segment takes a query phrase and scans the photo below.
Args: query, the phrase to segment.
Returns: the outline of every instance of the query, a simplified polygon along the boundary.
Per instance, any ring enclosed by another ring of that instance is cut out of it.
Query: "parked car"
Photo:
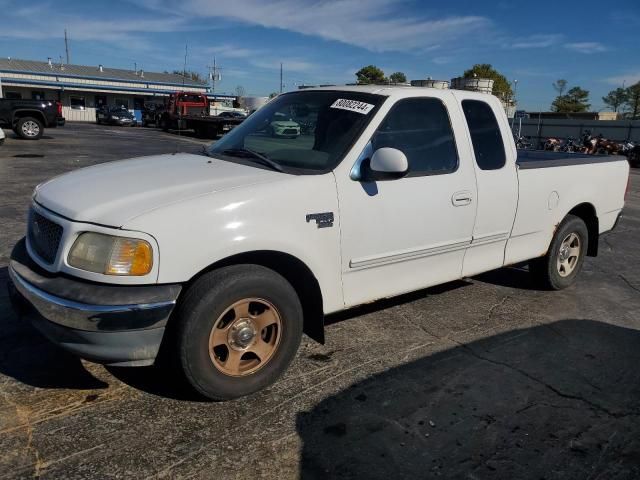
[[[290,119],[276,119],[270,123],[270,128],[269,132],[272,136],[277,137],[292,138],[296,138],[300,136],[301,130],[300,124]]]
[[[358,86],[310,89],[281,94],[200,155],[183,153],[151,156],[95,166],[62,175],[37,186],[32,197],[26,235],[13,249],[8,270],[16,305],[22,305],[36,327],[57,344],[83,358],[115,366],[153,365],[160,349],[179,364],[194,389],[213,399],[230,399],[255,392],[276,381],[295,357],[303,331],[318,341],[324,342],[324,315],[382,299],[522,262],[529,262],[531,275],[548,289],[562,289],[574,283],[586,257],[598,255],[598,236],[615,228],[624,205],[630,166],[624,157],[517,150],[503,107],[496,97],[474,92],[420,88]],[[312,140],[295,143],[265,136],[265,126],[288,112],[318,112]]]
[[[225,111],[221,113],[217,116],[225,118],[231,118],[243,120],[247,118],[247,115],[241,112],[233,111]]]
[[[105,107],[96,111],[96,123],[99,124],[126,126],[136,126],[137,122],[134,114],[124,107]]]
[[[4,132],[0,127],[0,145],[4,144],[5,139],[6,137]]]
[[[56,101],[40,100],[0,99],[0,127],[10,128],[19,136],[24,139],[31,140],[37,140],[41,138],[45,128],[54,128],[65,125],[65,120],[62,114],[62,104]]]

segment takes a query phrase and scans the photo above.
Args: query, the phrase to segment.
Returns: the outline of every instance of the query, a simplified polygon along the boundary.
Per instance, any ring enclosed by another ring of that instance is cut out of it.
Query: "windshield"
[[[276,98],[250,116],[223,138],[208,148],[207,153],[226,159],[232,157],[246,161],[254,160],[260,155],[263,168],[266,160],[288,173],[305,174],[322,173],[332,170],[337,165],[372,118],[386,97],[367,93],[336,91],[306,91],[285,94]]]

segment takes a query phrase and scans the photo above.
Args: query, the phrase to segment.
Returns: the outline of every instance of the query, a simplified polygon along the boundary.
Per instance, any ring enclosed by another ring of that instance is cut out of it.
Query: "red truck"
[[[172,130],[191,130],[195,132],[196,136],[204,138],[214,138],[228,132],[234,127],[242,122],[242,119],[214,116],[210,116],[209,105],[209,100],[206,96],[199,93],[187,92],[176,92],[171,94],[157,120],[157,125],[165,131]]]

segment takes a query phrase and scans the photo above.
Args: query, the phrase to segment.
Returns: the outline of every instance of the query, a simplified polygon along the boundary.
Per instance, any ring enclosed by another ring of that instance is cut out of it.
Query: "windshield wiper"
[[[203,145],[202,148],[202,154],[208,157],[212,157],[208,150],[207,146],[205,145]]]
[[[248,157],[256,160],[263,165],[270,167],[270,168],[279,172],[284,172],[284,169],[277,163],[270,159],[265,155],[255,151],[245,148],[233,148],[224,150],[220,153],[231,156],[244,157],[250,156]]]

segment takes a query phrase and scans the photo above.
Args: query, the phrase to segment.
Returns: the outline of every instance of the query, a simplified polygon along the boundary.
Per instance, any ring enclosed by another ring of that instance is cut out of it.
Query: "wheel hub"
[[[234,322],[234,323],[229,330],[229,336],[228,341],[231,348],[238,350],[246,349],[252,342],[256,336],[256,331],[253,324],[253,322],[249,319],[242,318]]]
[[[561,248],[559,255],[560,261],[562,261],[563,262],[569,258],[570,250],[569,246],[565,245]]]
[[[260,298],[246,298],[236,302],[228,307],[218,318],[214,324],[209,337],[209,356],[215,367],[224,374],[234,377],[240,377],[254,373],[269,363],[278,348],[282,335],[282,318],[276,307],[268,301]]]

